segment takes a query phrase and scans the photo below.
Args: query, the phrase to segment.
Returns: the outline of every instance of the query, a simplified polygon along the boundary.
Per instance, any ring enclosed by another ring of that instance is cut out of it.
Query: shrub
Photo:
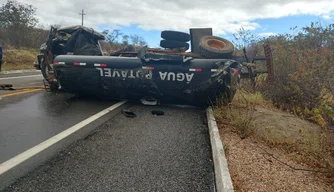
[[[323,26],[318,23],[312,23],[311,26],[302,28],[295,36],[288,34],[277,35],[266,39],[270,44],[273,52],[274,72],[275,81],[273,87],[266,86],[262,86],[260,90],[268,98],[278,107],[288,110],[299,116],[313,121],[324,127],[333,126],[334,124],[334,34],[334,24]],[[258,42],[263,44],[263,41]],[[259,84],[263,84],[261,81]]]

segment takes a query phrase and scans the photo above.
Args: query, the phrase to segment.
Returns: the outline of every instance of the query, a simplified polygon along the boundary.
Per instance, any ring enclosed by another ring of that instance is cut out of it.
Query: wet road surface
[[[112,118],[90,135],[67,148],[54,158],[19,180],[5,191],[93,191],[214,191],[214,177],[209,137],[207,125],[202,122],[204,110],[185,109],[170,107],[149,107],[136,105],[129,108],[137,114],[137,118],[128,118],[121,114]],[[154,116],[150,113],[152,109],[162,109],[166,115],[160,116]]]
[[[112,101],[101,101],[94,99],[75,98],[68,94],[60,94],[48,93],[44,90],[40,90],[35,92],[27,93],[5,97],[0,100],[0,163],[1,163],[15,156],[36,145],[83,120],[115,103]],[[0,84],[13,84],[14,87],[19,87],[42,86],[42,76],[34,74],[29,74],[29,77],[25,76],[0,76]],[[2,95],[10,94],[17,91],[0,90],[0,99]]]
[[[41,74],[36,73],[28,74],[10,75],[0,75],[0,84],[12,84],[14,88],[15,87],[23,88],[34,87],[43,87],[43,83],[42,80],[43,78]],[[8,94],[9,93],[18,92],[21,90],[0,90],[0,95]]]

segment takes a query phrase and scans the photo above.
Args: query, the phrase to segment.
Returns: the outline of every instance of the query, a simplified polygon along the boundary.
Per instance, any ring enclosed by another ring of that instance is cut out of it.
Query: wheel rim
[[[222,48],[226,47],[226,43],[222,41],[214,39],[210,39],[206,41],[207,45],[214,48],[219,49],[224,49]]]

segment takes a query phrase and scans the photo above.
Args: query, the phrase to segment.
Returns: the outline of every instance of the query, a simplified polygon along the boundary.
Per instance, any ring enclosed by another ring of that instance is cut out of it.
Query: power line
[[[81,13],[78,14],[81,15],[82,15],[82,27],[83,25],[84,15],[88,15],[84,13],[84,9],[83,8]]]

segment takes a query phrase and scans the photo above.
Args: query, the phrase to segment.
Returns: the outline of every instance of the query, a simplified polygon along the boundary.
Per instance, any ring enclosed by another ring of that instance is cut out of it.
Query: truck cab
[[[72,26],[63,27],[59,28],[51,27],[48,38],[46,42],[40,46],[40,51],[37,57],[38,63],[35,65],[36,69],[41,70],[43,75],[46,80],[54,78],[52,67],[53,59],[59,55],[93,55],[102,56],[102,50],[98,40],[104,40],[104,35],[90,28],[84,26],[76,25]]]

